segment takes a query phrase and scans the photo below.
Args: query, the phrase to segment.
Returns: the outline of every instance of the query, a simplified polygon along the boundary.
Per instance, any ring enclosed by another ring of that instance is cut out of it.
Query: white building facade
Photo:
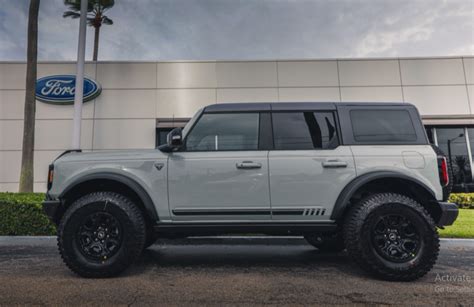
[[[259,61],[208,61],[198,62],[188,61],[166,62],[108,62],[86,63],[85,74],[102,86],[101,95],[83,105],[83,113],[81,146],[84,151],[113,150],[137,148],[154,148],[172,127],[181,126],[200,108],[210,104],[232,102],[300,102],[304,101],[345,102],[355,101],[378,102],[410,102],[417,106],[423,118],[430,140],[446,151],[449,140],[458,188],[466,191],[474,180],[471,170],[474,148],[474,57],[443,57],[439,58],[405,58]],[[26,70],[26,63],[0,62],[0,191],[17,191],[20,171]],[[35,191],[45,191],[47,166],[57,155],[71,147],[73,105],[55,105],[37,101],[35,151]],[[38,78],[52,75],[75,74],[75,62],[45,62],[38,64]]]

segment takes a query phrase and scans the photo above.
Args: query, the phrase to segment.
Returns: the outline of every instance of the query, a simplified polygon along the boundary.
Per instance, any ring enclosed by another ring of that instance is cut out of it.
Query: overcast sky
[[[469,55],[474,55],[474,0],[328,0],[324,1],[310,0],[116,0],[116,4],[107,14],[115,23],[111,26],[102,26],[98,60],[156,60],[255,59],[327,58],[354,57],[387,57]],[[39,60],[72,60],[76,59],[78,20],[61,18],[65,7],[62,0],[41,0],[39,19]],[[0,60],[25,60],[28,6],[29,0],[0,0]],[[87,48],[86,59],[91,60],[94,30],[89,27],[87,34]]]

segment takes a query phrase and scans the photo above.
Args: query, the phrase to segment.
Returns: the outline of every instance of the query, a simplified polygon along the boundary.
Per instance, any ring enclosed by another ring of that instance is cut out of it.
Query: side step
[[[337,230],[337,225],[334,223],[283,223],[279,222],[269,223],[253,223],[249,222],[243,223],[198,223],[176,222],[174,223],[159,223],[154,228],[157,233],[161,235],[180,236],[196,236],[209,235],[232,234],[240,234],[257,233],[275,235],[302,235],[310,233],[333,232]]]

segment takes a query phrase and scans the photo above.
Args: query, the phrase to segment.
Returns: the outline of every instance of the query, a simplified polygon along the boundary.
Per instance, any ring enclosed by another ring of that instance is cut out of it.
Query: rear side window
[[[408,111],[404,110],[351,110],[350,114],[353,132],[354,140],[360,142],[380,142],[384,143],[389,142],[416,141],[417,137],[415,129]]]
[[[276,112],[272,114],[274,141],[275,150],[295,150],[328,149],[338,147],[338,140],[334,116],[333,112]]]
[[[259,113],[212,113],[210,114],[203,114],[189,133],[186,142],[186,149],[189,151],[229,151],[252,150],[258,150]]]

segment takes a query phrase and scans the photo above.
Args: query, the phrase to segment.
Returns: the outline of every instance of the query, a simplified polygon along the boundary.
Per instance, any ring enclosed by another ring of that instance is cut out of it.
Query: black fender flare
[[[368,183],[375,180],[380,179],[402,179],[417,185],[422,188],[432,196],[433,200],[436,200],[435,194],[428,186],[417,179],[397,172],[389,171],[377,171],[360,175],[362,176],[357,177],[347,184],[338,197],[331,215],[331,220],[336,220],[342,217],[345,211],[349,205],[349,201],[354,194],[359,188]]]
[[[155,221],[158,221],[158,215],[156,209],[152,200],[147,191],[138,183],[133,179],[125,175],[118,174],[109,172],[100,172],[92,174],[85,175],[76,179],[67,186],[58,197],[60,199],[64,199],[68,192],[69,192],[78,185],[85,182],[93,180],[101,180],[99,179],[115,181],[125,185],[135,192],[138,196],[142,202],[150,218]]]

